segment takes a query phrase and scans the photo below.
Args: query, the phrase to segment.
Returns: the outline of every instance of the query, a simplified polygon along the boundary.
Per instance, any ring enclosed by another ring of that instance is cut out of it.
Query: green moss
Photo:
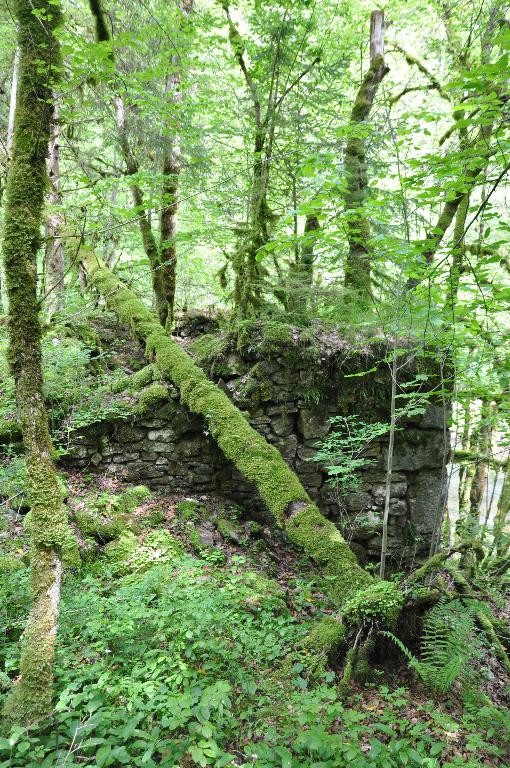
[[[382,581],[376,583],[365,589],[359,591],[344,603],[342,613],[343,620],[348,624],[357,625],[376,621],[390,627],[394,626],[400,615],[404,602],[404,595],[397,585],[392,582]]]
[[[168,387],[161,383],[155,382],[142,390],[139,395],[137,411],[142,414],[150,412],[156,407],[169,399]]]
[[[230,346],[229,340],[224,336],[209,334],[205,334],[194,340],[190,347],[190,351],[198,363],[206,372],[220,376],[229,375],[232,370],[226,359]]]
[[[264,324],[261,338],[260,347],[262,352],[280,351],[281,347],[286,347],[294,343],[291,326],[285,324],[277,321],[269,321]]]
[[[184,554],[183,546],[166,530],[149,532],[140,545],[137,538],[130,532],[125,532],[116,540],[108,544],[105,550],[105,555],[112,564],[119,575],[126,575],[130,573],[140,573],[145,571],[153,565],[168,564],[172,563]]]
[[[151,527],[157,527],[164,523],[166,518],[163,510],[156,508],[151,511],[150,513],[143,521],[144,526]]]
[[[91,537],[102,543],[106,543],[120,536],[123,532],[128,531],[135,533],[139,532],[138,522],[132,516],[136,508],[150,497],[151,493],[145,486],[135,486],[127,489],[120,494],[112,495],[107,493],[99,496],[92,495],[85,499],[85,508],[75,511],[75,520],[81,532],[84,537]]]
[[[353,553],[334,524],[323,516],[314,504],[308,504],[289,519],[285,525],[285,529],[290,539],[304,549],[307,554],[317,563],[324,567],[324,572],[331,584],[330,591],[336,598],[340,603],[350,594],[369,585],[372,581],[372,577],[360,567]]]
[[[14,571],[19,570],[25,567],[25,565],[21,559],[12,555],[8,554],[0,554],[0,573],[9,573]]]
[[[123,531],[119,537],[106,545],[104,552],[106,558],[112,563],[118,565],[123,565],[128,562],[137,548],[138,543],[137,538],[131,531]]]
[[[256,521],[250,520],[252,521],[248,521],[247,526],[249,535],[253,537],[260,537],[263,532],[264,528],[261,524]]]
[[[137,392],[148,385],[152,383],[155,379],[159,378],[157,370],[153,364],[149,364],[135,373],[121,376],[113,381],[111,387],[111,391],[114,393],[120,393],[126,391],[133,393]]]
[[[193,521],[199,519],[199,512],[200,506],[197,501],[186,499],[177,502],[176,507],[176,511],[180,519],[187,521]]]
[[[314,625],[311,631],[304,640],[304,648],[314,653],[324,654],[329,654],[341,645],[345,637],[346,629],[344,625],[337,619],[327,615]]]
[[[74,517],[80,531],[83,536],[95,539],[101,543],[106,543],[121,535],[127,528],[126,522],[121,516],[109,517],[104,516],[95,511],[87,510],[81,510],[74,513]]]
[[[190,524],[186,529],[186,537],[194,551],[199,554],[202,552],[205,547],[202,543],[200,535],[198,531],[194,526]]]
[[[216,522],[216,528],[224,539],[238,543],[246,543],[246,535],[244,529],[237,522],[225,517],[219,517]]]
[[[141,485],[139,486],[133,486],[128,488],[116,497],[119,510],[126,514],[132,513],[138,506],[151,497],[151,491],[145,486]]]

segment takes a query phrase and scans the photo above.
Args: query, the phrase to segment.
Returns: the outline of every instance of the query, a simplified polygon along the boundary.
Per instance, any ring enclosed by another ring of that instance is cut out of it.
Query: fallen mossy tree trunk
[[[394,629],[403,611],[414,610],[414,583],[443,569],[446,560],[458,552],[458,547],[437,555],[401,583],[374,580],[359,564],[335,525],[324,517],[278,451],[253,429],[245,417],[221,390],[213,383],[179,344],[167,335],[155,316],[103,263],[91,250],[83,248],[80,259],[91,283],[104,298],[109,309],[116,313],[120,321],[129,324],[139,340],[145,343],[147,357],[156,364],[164,378],[170,381],[178,388],[182,400],[192,411],[202,416],[212,437],[245,478],[253,482],[279,526],[285,530],[291,541],[300,546],[323,570],[331,585],[329,592],[340,608],[337,616],[327,616],[317,623],[304,643],[316,661],[325,658],[341,645],[347,651],[343,682],[346,688],[352,676],[363,680],[370,671],[369,659],[378,641],[378,630],[385,628]],[[503,651],[498,647],[499,658],[503,659]]]
[[[218,386],[213,383],[179,344],[167,335],[155,316],[104,264],[90,249],[82,248],[80,258],[89,280],[105,300],[108,308],[115,312],[121,322],[129,324],[137,338],[145,344],[147,357],[154,360],[163,375],[178,388],[182,402],[193,412],[202,415],[211,435],[223,452],[247,480],[254,484],[279,526],[284,529],[291,540],[324,569],[325,576],[331,577],[331,592],[338,603],[355,591],[372,583],[372,578],[358,563],[355,556],[334,524],[324,517],[279,452],[254,430],[241,412]]]

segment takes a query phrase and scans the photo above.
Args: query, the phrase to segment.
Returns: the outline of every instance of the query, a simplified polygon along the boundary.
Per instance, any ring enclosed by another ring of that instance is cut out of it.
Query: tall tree
[[[268,242],[275,216],[268,202],[269,185],[275,138],[279,115],[286,98],[320,60],[320,56],[315,56],[302,72],[293,77],[291,70],[284,72],[283,38],[288,21],[287,12],[284,12],[274,36],[272,56],[267,96],[256,77],[255,67],[251,67],[248,60],[245,41],[233,19],[229,0],[218,0],[225,13],[228,25],[229,40],[237,63],[242,74],[250,97],[254,130],[252,162],[247,219],[245,228],[241,233],[240,241],[231,259],[235,278],[234,293],[234,309],[237,315],[245,317],[257,310],[262,304],[262,281],[266,271],[257,258],[260,251]]]
[[[176,244],[178,197],[178,182],[181,171],[180,143],[177,131],[172,135],[167,125],[162,125],[164,136],[160,138],[164,148],[162,155],[162,204],[158,239],[153,230],[150,215],[142,187],[134,178],[130,185],[133,201],[137,209],[137,216],[144,249],[150,265],[156,312],[162,325],[170,330],[172,326],[175,300],[177,255]],[[130,108],[122,92],[122,79],[116,71],[114,104],[118,141],[125,166],[126,177],[136,177],[141,168],[132,146],[130,132]],[[177,54],[171,57],[171,71],[165,79],[164,91],[166,100],[178,108],[181,102],[182,62]],[[108,42],[113,45],[112,35],[100,0],[89,0],[90,8],[95,20],[96,41],[100,43]],[[180,0],[178,7],[181,15],[180,28],[187,23],[193,10],[193,0]],[[110,60],[115,62],[112,48],[110,52]]]
[[[16,386],[17,413],[23,437],[28,478],[29,528],[31,539],[31,582],[33,605],[23,636],[19,680],[7,702],[4,714],[9,719],[22,722],[31,722],[48,714],[51,708],[55,638],[58,619],[63,558],[74,548],[52,455],[52,447],[43,395],[41,336],[37,295],[37,254],[40,246],[44,195],[47,182],[46,161],[52,116],[52,88],[60,70],[60,53],[55,31],[61,19],[60,8],[53,0],[17,0],[13,5],[18,26],[19,79],[14,122],[13,144],[7,182],[3,254],[9,304],[8,322],[10,363]]]
[[[345,285],[366,296],[370,289],[370,225],[364,207],[368,183],[366,153],[366,141],[364,125],[370,116],[379,85],[389,70],[384,61],[384,11],[373,11],[371,15],[370,46],[370,66],[364,77],[355,99],[350,118],[350,134],[345,147],[344,160],[347,182],[345,195],[346,225],[349,250],[345,267]]]

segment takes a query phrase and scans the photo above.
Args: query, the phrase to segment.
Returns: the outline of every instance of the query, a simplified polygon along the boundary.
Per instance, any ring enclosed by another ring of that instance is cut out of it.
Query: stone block
[[[157,454],[163,453],[167,455],[173,455],[175,451],[175,448],[173,444],[166,442],[151,442],[150,445],[152,452],[159,453]]]
[[[415,471],[442,466],[444,455],[444,438],[442,432],[431,430],[430,431],[413,429],[406,431],[404,435],[399,435],[396,441],[393,457],[393,469],[399,471]],[[384,461],[387,461],[387,446],[383,446],[383,453]]]
[[[408,507],[407,502],[403,499],[390,499],[390,514],[394,516],[406,516],[408,512]]]
[[[140,458],[144,461],[152,462],[157,460],[158,456],[157,452],[151,451],[142,451],[140,457]]]
[[[354,493],[350,493],[344,496],[343,500],[348,511],[353,512],[360,512],[369,509],[372,505],[372,498],[370,494],[366,492],[361,491]]]
[[[133,441],[137,441],[141,440],[146,436],[147,430],[139,427],[126,424],[123,424],[116,430],[115,434],[116,440],[122,443]]]
[[[320,488],[323,482],[323,478],[322,474],[318,473],[309,473],[311,474],[303,475],[301,479],[303,483],[307,488],[311,487]]]
[[[203,440],[199,438],[194,439],[180,440],[177,444],[177,449],[180,456],[187,457],[194,457],[203,455],[206,450],[206,446]]]
[[[169,442],[175,438],[175,433],[171,429],[165,428],[167,429],[158,429],[148,430],[147,437],[149,441],[162,441]]]
[[[421,419],[420,426],[424,429],[444,430],[445,421],[448,422],[450,416],[449,411],[442,406],[430,405],[422,416]]]
[[[286,437],[292,434],[294,427],[291,419],[287,417],[283,416],[279,416],[271,418],[271,428],[274,434],[280,437]]]
[[[409,488],[408,497],[410,520],[413,526],[418,533],[425,536],[430,533],[433,529],[439,513],[439,506],[443,481],[443,474],[441,470],[423,470],[416,474]]]
[[[303,436],[305,440],[320,439],[324,438],[330,430],[331,425],[325,420],[325,415],[322,410],[311,409],[307,408],[299,409],[297,425],[298,429]]]
[[[159,429],[165,426],[168,422],[164,419],[151,419],[145,420],[140,422],[141,426],[148,429]]]
[[[89,450],[84,444],[79,444],[71,447],[68,453],[68,458],[73,459],[81,459],[89,457]]]
[[[140,452],[124,452],[126,453],[116,454],[112,457],[114,462],[122,463],[126,463],[134,461],[140,458]]]

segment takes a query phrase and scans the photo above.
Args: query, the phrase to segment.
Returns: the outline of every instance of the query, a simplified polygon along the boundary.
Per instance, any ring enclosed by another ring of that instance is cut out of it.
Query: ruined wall
[[[234,344],[215,334],[204,335],[202,325],[181,328],[182,343],[194,353],[211,376],[246,414],[254,428],[278,448],[323,512],[336,522],[361,558],[377,558],[380,550],[388,437],[377,438],[363,454],[373,462],[360,471],[361,487],[343,494],[326,482],[328,473],[314,461],[317,441],[328,435],[330,417],[357,414],[367,422],[389,420],[390,377],[383,343],[354,348],[334,335],[311,330],[304,332],[274,323],[245,327]],[[183,492],[192,495],[215,492],[234,499],[251,513],[264,511],[254,488],[243,479],[205,432],[203,422],[178,402],[177,392],[169,388],[169,400],[149,413],[124,421],[98,423],[78,434],[68,455],[62,460],[65,466],[110,473],[126,481],[147,483],[152,489],[166,493]],[[428,553],[431,530],[439,510],[446,452],[445,412],[441,406],[432,400],[424,414],[416,414],[400,423],[394,455],[389,526],[389,550],[394,569]],[[401,379],[411,381],[425,365],[415,359]],[[429,365],[428,378],[418,384],[422,392],[437,385]]]

